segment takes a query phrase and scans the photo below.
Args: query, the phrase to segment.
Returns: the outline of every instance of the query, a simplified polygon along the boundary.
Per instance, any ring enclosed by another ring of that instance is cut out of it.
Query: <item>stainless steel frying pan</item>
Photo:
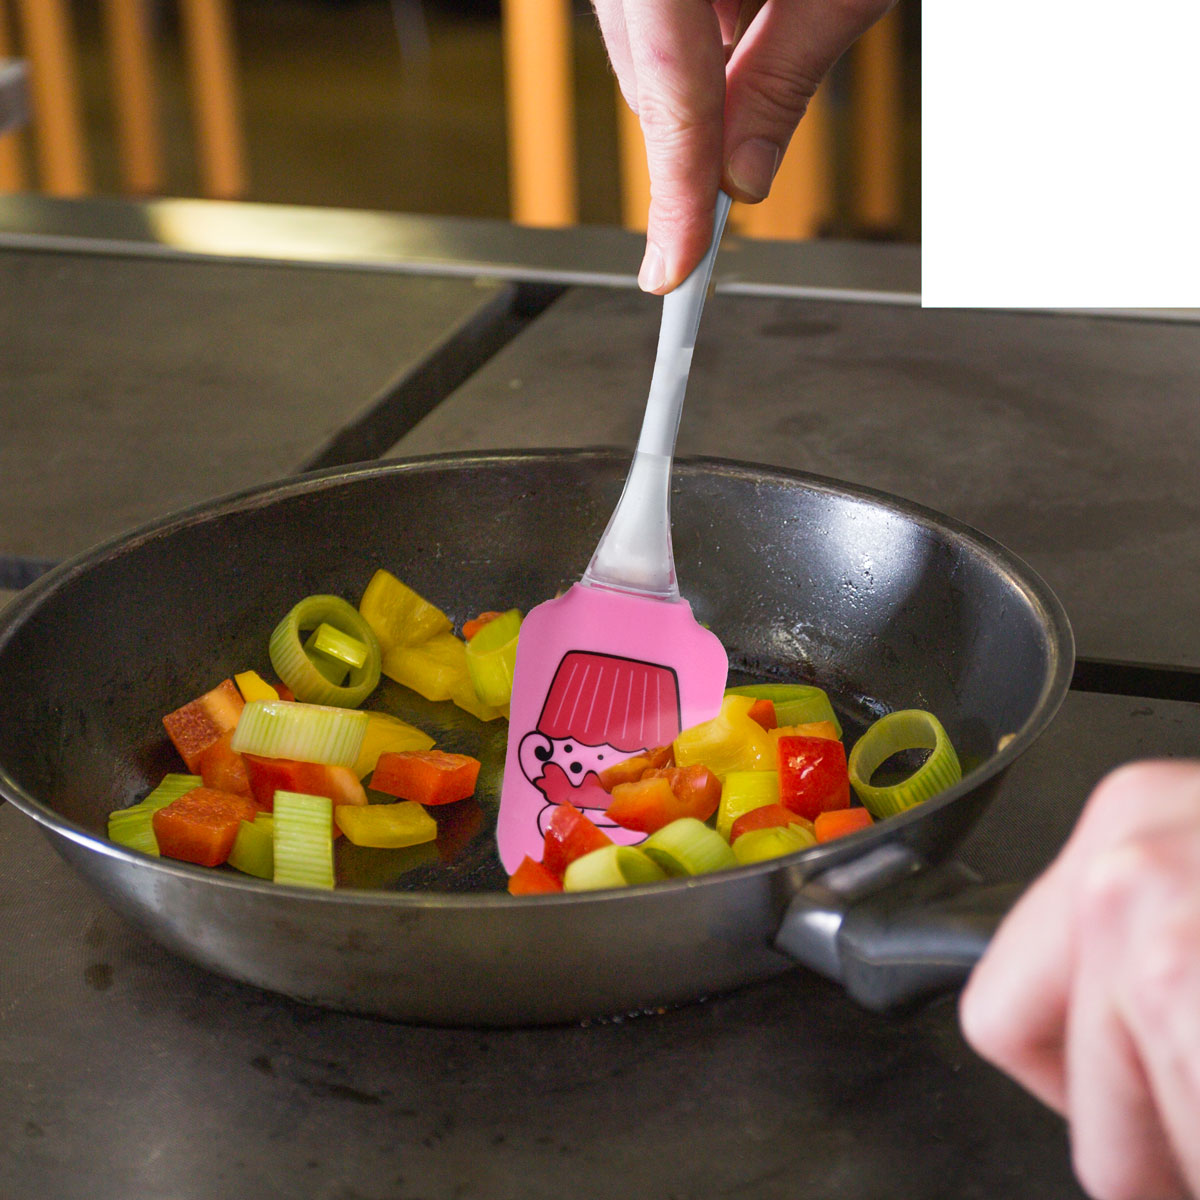
[[[679,580],[697,615],[723,638],[738,677],[815,681],[828,688],[851,735],[888,708],[924,707],[940,715],[968,771],[959,786],[914,811],[839,842],[738,871],[619,892],[532,898],[508,897],[491,841],[506,732],[386,683],[369,703],[424,725],[447,748],[471,751],[485,761],[478,797],[442,814],[438,845],[420,852],[339,850],[340,887],[330,894],[294,889],[126,851],[104,840],[106,813],[137,798],[177,763],[159,717],[241,668],[267,669],[266,637],[282,613],[308,592],[337,592],[355,601],[374,569],[384,565],[461,620],[485,608],[530,607],[579,576],[617,498],[628,461],[617,453],[548,453],[439,457],[316,474],[252,491],[163,520],[57,568],[23,593],[0,618],[0,793],[40,824],[57,851],[116,909],[171,950],[230,977],[315,1004],[406,1020],[451,1024],[538,1024],[660,1008],[764,978],[802,962],[842,981],[861,1002],[883,1008],[962,978],[1013,894],[978,888],[941,863],[986,804],[1003,772],[1048,724],[1069,687],[1073,640],[1061,604],[1030,569],[996,543],[944,517],[890,497],[807,475],[715,460],[683,460],[676,465],[673,514]]]

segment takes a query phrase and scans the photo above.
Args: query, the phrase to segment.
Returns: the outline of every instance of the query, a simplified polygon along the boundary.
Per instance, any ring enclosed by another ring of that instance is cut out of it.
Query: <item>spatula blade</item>
[[[507,753],[497,831],[501,862],[511,875],[525,855],[541,859],[546,821],[556,805],[568,801],[592,819],[616,842],[633,843],[645,835],[609,824],[604,811],[610,797],[599,786],[598,772],[641,751],[670,743],[681,730],[717,715],[728,675],[728,657],[719,639],[696,621],[686,600],[666,601],[576,583],[562,596],[535,607],[525,618],[518,643]]]

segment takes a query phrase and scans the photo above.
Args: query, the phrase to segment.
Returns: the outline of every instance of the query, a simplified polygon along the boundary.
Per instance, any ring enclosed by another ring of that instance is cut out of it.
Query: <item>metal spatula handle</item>
[[[670,530],[670,479],[675,444],[701,315],[731,200],[723,191],[718,193],[712,242],[703,259],[683,283],[664,297],[658,346],[641,433],[621,497],[581,582],[588,585],[606,587],[657,598],[678,600]]]

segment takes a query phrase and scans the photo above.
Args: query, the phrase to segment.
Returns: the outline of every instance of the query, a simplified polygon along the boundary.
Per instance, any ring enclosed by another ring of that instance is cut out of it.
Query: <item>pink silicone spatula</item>
[[[510,727],[497,833],[501,862],[511,875],[526,854],[540,860],[546,823],[555,806],[568,801],[603,828],[614,841],[633,842],[645,836],[608,823],[604,811],[610,799],[597,780],[599,771],[640,751],[670,743],[681,730],[717,714],[727,679],[728,657],[718,638],[697,622],[677,586],[670,533],[670,479],[675,442],[703,305],[730,205],[729,196],[718,194],[712,242],[703,260],[682,284],[664,297],[659,340],[642,429],[622,495],[583,578],[563,595],[531,609],[520,630],[510,713]]]

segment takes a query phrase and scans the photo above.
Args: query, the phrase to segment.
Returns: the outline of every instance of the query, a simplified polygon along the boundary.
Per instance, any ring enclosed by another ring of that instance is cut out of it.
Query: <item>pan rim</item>
[[[886,822],[889,832],[923,820],[1005,771],[1048,726],[1067,694],[1074,666],[1074,637],[1066,611],[1054,592],[1025,560],[983,531],[929,507],[882,490],[801,470],[712,456],[686,455],[675,459],[675,475],[750,477],[851,499],[895,513],[930,533],[952,534],[959,542],[994,565],[1035,614],[1045,635],[1049,665],[1033,710],[1008,743],[944,793]],[[354,903],[405,908],[503,908],[611,902],[627,896],[668,896],[787,871],[804,881],[881,839],[881,826],[783,857],[708,875],[603,891],[525,897],[498,891],[396,891],[350,888],[319,891],[265,881],[128,851],[63,816],[23,789],[0,763],[0,794],[44,829],[106,856],[209,884],[318,903]],[[246,488],[176,509],[95,544],[52,568],[19,593],[0,614],[0,652],[42,602],[99,562],[132,553],[148,542],[231,512],[244,512],[339,486],[351,480],[431,471],[470,470],[490,465],[589,462],[627,463],[632,451],[622,447],[595,446],[573,449],[543,448],[454,452],[376,460],[297,474]]]

